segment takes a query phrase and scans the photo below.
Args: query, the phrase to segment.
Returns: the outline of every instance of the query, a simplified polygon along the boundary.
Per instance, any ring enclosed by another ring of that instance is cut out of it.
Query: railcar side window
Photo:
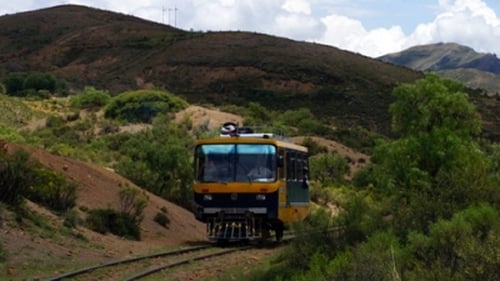
[[[284,164],[285,160],[285,151],[284,149],[280,149],[279,151],[278,162],[280,163],[278,166],[278,177],[280,180],[284,180],[285,178],[285,168]]]
[[[295,169],[296,163],[296,153],[292,151],[287,151],[287,164],[287,179],[288,181],[292,181],[296,180],[296,171],[295,173],[296,167]]]

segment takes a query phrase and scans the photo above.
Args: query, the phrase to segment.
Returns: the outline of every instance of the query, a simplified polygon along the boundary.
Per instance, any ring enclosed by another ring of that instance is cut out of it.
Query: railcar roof
[[[250,134],[228,135],[224,135],[217,137],[202,139],[197,140],[196,145],[221,143],[225,144],[236,143],[264,143],[273,144],[277,146],[296,150],[305,152],[309,152],[308,151],[307,147],[296,144],[289,141],[282,137],[283,136],[277,137],[276,135],[264,133],[254,133]]]

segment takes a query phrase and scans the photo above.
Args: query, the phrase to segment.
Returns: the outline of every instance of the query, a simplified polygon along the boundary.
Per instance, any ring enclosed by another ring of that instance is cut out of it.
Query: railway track
[[[136,257],[123,259],[110,262],[80,269],[46,279],[46,281],[72,280],[77,281],[82,280],[124,280],[129,281],[136,280],[140,280],[152,275],[157,274],[165,270],[170,269],[195,262],[212,258],[240,251],[255,249],[255,245],[230,246],[223,248],[210,244],[205,245],[189,247],[178,250],[174,250]]]
[[[229,244],[224,247],[218,245],[207,243],[209,244],[198,246],[188,247],[177,250],[166,251],[152,254],[129,258],[122,259],[106,263],[79,269],[46,279],[46,281],[65,281],[70,280],[74,281],[99,280],[122,280],[126,281],[139,280],[149,277],[153,278],[154,274],[163,274],[160,279],[165,280],[165,270],[169,270],[180,266],[229,254],[240,251],[243,251],[260,248],[253,244],[239,245]],[[260,246],[271,246],[282,245],[294,239],[296,235],[292,233],[285,233],[282,240],[283,244],[267,241],[262,244],[256,244]],[[332,228],[328,231],[338,231],[342,228]],[[147,279],[151,281],[156,279]]]

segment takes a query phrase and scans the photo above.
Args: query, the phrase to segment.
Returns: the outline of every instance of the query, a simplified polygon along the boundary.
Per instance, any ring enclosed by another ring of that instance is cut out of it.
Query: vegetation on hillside
[[[39,97],[46,98],[57,93],[61,95],[67,95],[68,89],[66,82],[58,78],[51,73],[31,72],[27,73],[19,72],[8,73],[8,74],[0,80],[3,89],[3,93],[13,96],[24,97]]]
[[[488,141],[498,139],[498,99],[483,97],[453,82],[431,75],[411,85],[421,73],[322,45],[245,32],[188,32],[124,15],[69,5],[32,12],[0,16],[0,47],[0,139],[39,147],[55,154],[91,162],[111,168],[141,187],[187,208],[191,208],[192,154],[193,138],[214,135],[206,126],[193,127],[188,118],[179,124],[171,122],[174,113],[192,103],[214,105],[243,116],[245,125],[262,125],[277,128],[288,135],[323,136],[373,156],[372,163],[349,180],[346,159],[307,138],[303,142],[311,151],[311,198],[320,206],[306,223],[293,226],[298,230],[315,230],[314,234],[296,240],[269,266],[249,278],[261,280],[499,280],[500,147]],[[20,226],[25,219],[36,220],[23,208],[26,198],[45,206],[64,217],[66,228],[82,224],[101,233],[112,233],[132,239],[140,240],[140,223],[145,202],[135,189],[124,188],[119,195],[122,204],[120,209],[79,210],[86,213],[86,220],[80,219],[74,209],[77,184],[35,162],[21,152],[10,154],[0,153],[0,208],[14,209]],[[169,220],[166,208],[153,219],[165,227]],[[325,231],[332,226],[342,226],[344,231],[334,233]],[[332,205],[337,207],[338,215],[334,217],[327,211]],[[0,261],[7,257],[0,245]],[[122,91],[148,87],[155,90]]]
[[[394,98],[390,94],[393,87],[402,83],[411,83],[422,77],[422,73],[320,44],[296,41],[263,34],[244,32],[197,32],[180,30],[167,25],[150,22],[131,16],[75,5],[62,5],[56,7],[11,15],[0,16],[0,43],[0,56],[5,59],[0,62],[0,77],[18,73],[30,73],[34,70],[52,74],[64,80],[72,92],[77,92],[89,85],[106,90],[113,96],[132,89],[151,88],[170,91],[191,103],[221,106],[232,104],[244,107],[252,100],[269,110],[283,112],[307,107],[318,122],[345,133],[350,133],[351,137],[337,140],[343,143],[358,138],[357,133],[365,131],[391,136],[390,117],[387,108]],[[476,104],[483,117],[484,134],[491,139],[498,139],[498,100],[471,93],[472,101]]]
[[[375,138],[373,133],[360,131],[359,138],[351,139],[357,146],[373,152],[372,164],[358,172],[351,181],[345,177],[348,172],[347,159],[328,151],[307,137],[304,142],[311,152],[312,198],[321,205],[337,205],[340,213],[334,218],[323,208],[319,208],[306,223],[295,226],[300,230],[315,229],[315,238],[308,237],[294,241],[268,271],[255,273],[260,278],[271,280],[419,280],[435,277],[441,280],[496,280],[499,276],[494,269],[498,266],[499,226],[500,147],[480,138],[481,124],[476,108],[471,104],[461,85],[430,75],[414,84],[403,84],[394,90],[395,103],[390,106],[393,128],[398,139]],[[46,125],[30,130],[16,131],[20,126],[4,125],[0,137],[9,136],[17,141],[43,148],[53,153],[96,163],[110,167],[143,188],[187,208],[191,208],[191,195],[193,138],[215,134],[202,126],[195,128],[187,118],[180,125],[172,122],[173,114],[186,106],[187,102],[170,93],[154,90],[128,92],[112,97],[105,91],[88,87],[79,94],[63,99],[20,101],[32,108],[48,107]],[[65,212],[73,207],[75,185],[29,161],[28,156],[2,154],[1,168],[3,188],[18,186],[17,193],[7,192],[13,198],[2,198],[3,203],[13,206],[20,205],[27,198],[48,206],[57,212]],[[244,107],[232,105],[225,108],[243,115],[246,126],[264,124],[281,130],[289,135],[319,135],[336,139],[342,131],[319,122],[307,107],[283,111],[270,110],[256,102]],[[104,209],[87,210],[87,221],[81,222],[69,212],[68,226],[83,223],[100,233],[110,232],[133,239],[140,239],[139,225],[144,201],[126,187],[119,196],[124,200],[121,210]],[[160,212],[155,219],[161,225],[168,225],[168,216]],[[332,225],[345,227],[341,233],[330,233],[325,230]],[[142,129],[131,132],[122,129],[129,125],[140,125]],[[4,97],[10,102],[14,98]]]
[[[266,271],[258,270],[251,279],[256,280],[490,280],[498,280],[500,276],[498,269],[500,262],[500,209],[499,146],[479,140],[480,122],[479,117],[460,84],[429,75],[413,84],[402,85],[393,90],[396,100],[391,106],[394,129],[402,136],[398,139],[382,141],[377,144],[371,165],[356,174],[353,185],[339,182],[323,187],[323,193],[328,194],[340,208],[339,216],[333,217],[321,210],[312,215],[305,229],[313,229],[316,237],[306,236],[293,241],[290,247]],[[335,225],[344,227],[343,231],[335,233],[328,232],[327,228]]]

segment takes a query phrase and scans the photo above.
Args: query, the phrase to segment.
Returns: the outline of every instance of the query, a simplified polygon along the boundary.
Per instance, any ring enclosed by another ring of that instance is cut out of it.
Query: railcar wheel
[[[282,224],[279,224],[275,226],[275,231],[276,241],[279,242],[281,241],[283,237],[284,227]]]

